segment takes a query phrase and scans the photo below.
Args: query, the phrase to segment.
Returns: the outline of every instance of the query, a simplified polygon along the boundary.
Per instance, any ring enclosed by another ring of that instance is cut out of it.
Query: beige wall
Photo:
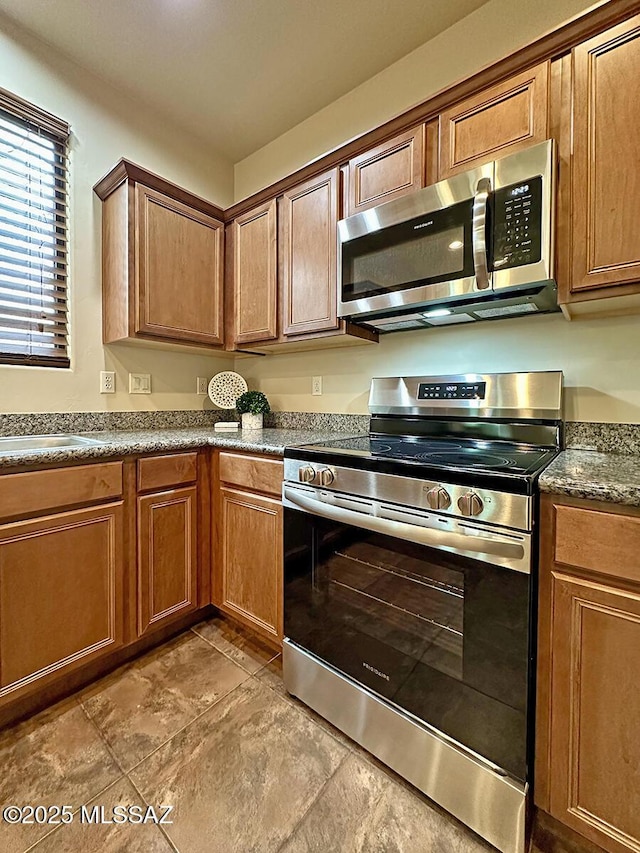
[[[573,420],[640,423],[640,317],[567,322],[561,314],[556,314],[383,335],[378,345],[338,349],[330,351],[237,359],[235,368],[247,378],[250,388],[258,388],[266,393],[273,409],[291,411],[327,411],[366,414],[369,384],[372,377],[379,376],[562,369],[565,375],[566,419]],[[311,378],[314,374],[323,376],[323,396],[311,396]]]
[[[276,410],[366,412],[368,385],[373,376],[490,371],[563,369],[567,388],[567,418],[573,420],[640,422],[640,317],[567,322],[561,314],[394,334],[382,338],[380,345],[328,352],[272,356],[262,359],[237,360],[235,368],[266,393]],[[486,5],[356,89],[235,166],[235,194],[238,199],[287,174],[313,158],[376,125],[452,83],[530,41],[591,4],[582,0],[491,0]],[[311,375],[323,375],[324,395],[319,397],[311,396]]]
[[[438,91],[496,61],[594,4],[590,0],[490,0],[476,11],[336,101],[235,165],[235,199],[239,200],[286,175],[310,161],[358,136],[431,96]]]
[[[91,190],[94,183],[124,156],[225,207],[232,201],[233,165],[146,110],[144,105],[133,103],[92,75],[60,57],[0,16],[0,85],[70,122],[72,128],[71,157],[71,345],[72,370],[0,366],[0,411],[88,411],[108,409],[180,409],[203,408],[203,398],[195,395],[196,376],[211,376],[220,369],[228,369],[228,361],[204,355],[133,349],[125,346],[103,347],[101,343],[100,245],[100,203]],[[152,373],[152,395],[128,395],[128,372]],[[99,395],[99,370],[117,370],[116,395]]]

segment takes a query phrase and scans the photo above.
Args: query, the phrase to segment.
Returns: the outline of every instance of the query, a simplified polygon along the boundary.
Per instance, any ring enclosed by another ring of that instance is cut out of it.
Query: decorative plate
[[[211,401],[217,406],[224,409],[235,409],[236,399],[248,390],[248,386],[246,380],[238,373],[231,371],[224,371],[215,375],[210,381],[208,387],[208,395]]]

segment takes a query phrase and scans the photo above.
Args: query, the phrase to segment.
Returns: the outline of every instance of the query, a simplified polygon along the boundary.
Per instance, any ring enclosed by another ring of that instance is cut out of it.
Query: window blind
[[[67,314],[67,145],[69,129],[65,123],[0,89],[0,363],[68,367]]]

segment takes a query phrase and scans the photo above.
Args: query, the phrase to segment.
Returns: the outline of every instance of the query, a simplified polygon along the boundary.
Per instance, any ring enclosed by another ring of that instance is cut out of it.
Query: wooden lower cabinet
[[[84,509],[77,509],[0,526],[0,699],[35,684],[48,676],[59,675],[83,665],[99,656],[114,651],[123,644],[123,503],[119,501]]]
[[[281,641],[283,628],[282,508],[280,500],[247,491],[222,487],[220,491],[220,530],[221,534],[220,553],[222,577],[221,609],[253,627],[263,635],[275,641]]]
[[[197,609],[198,550],[197,545],[197,487],[193,486],[188,488],[174,489],[138,497],[138,595],[137,628],[139,636],[177,617]]]
[[[638,735],[640,707],[640,511],[607,509],[601,504],[544,496],[540,598],[540,633],[535,796],[537,805],[610,853],[640,851],[640,739]]]

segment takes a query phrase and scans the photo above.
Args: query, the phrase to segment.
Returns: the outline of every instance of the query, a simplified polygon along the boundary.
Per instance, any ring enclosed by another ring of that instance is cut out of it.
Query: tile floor
[[[0,849],[5,853],[67,853],[165,853],[238,853],[280,851],[288,853],[372,851],[386,853],[487,853],[491,848],[388,771],[340,733],[284,691],[279,658],[258,641],[216,618],[197,626],[32,719],[0,733],[0,804],[69,805],[74,811],[74,822],[56,827],[0,823]],[[80,817],[103,805],[106,820],[114,805],[173,806],[172,824],[86,823]]]

